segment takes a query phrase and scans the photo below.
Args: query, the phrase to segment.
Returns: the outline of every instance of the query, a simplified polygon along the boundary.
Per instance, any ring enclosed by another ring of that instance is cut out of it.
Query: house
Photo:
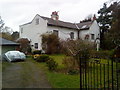
[[[83,40],[87,40],[93,42],[97,41],[95,40],[99,38],[100,38],[100,29],[96,20],[95,19],[93,20],[85,21],[78,23],[74,23],[66,22],[59,20],[59,17],[58,12],[54,11],[56,12],[52,12],[51,17],[51,18],[41,16],[37,14],[33,19],[32,21],[25,24],[19,26],[20,34],[20,38],[28,38],[29,41],[30,39],[31,45],[34,49],[42,50],[40,49],[42,49],[41,42],[42,44],[41,37],[42,39],[41,35],[45,33],[50,33],[50,32],[55,34],[62,40],[73,39],[73,40],[81,38]]]
[[[0,37],[0,56],[4,53],[11,50],[15,50],[20,44],[18,43],[12,42],[14,41],[7,40],[3,38]]]

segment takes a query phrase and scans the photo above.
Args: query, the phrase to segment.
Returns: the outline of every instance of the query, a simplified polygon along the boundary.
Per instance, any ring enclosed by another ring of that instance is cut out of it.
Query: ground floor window
[[[35,49],[38,49],[38,43],[35,43],[34,45]]]
[[[74,32],[71,32],[70,34],[70,38],[73,39],[74,39]]]
[[[53,32],[58,38],[58,31],[57,30],[53,30]]]
[[[93,34],[91,34],[91,40],[94,40],[95,39],[95,35]]]

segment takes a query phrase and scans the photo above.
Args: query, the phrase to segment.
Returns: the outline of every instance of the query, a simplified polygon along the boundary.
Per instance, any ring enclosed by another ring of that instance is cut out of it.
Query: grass
[[[51,72],[47,72],[48,79],[51,84],[53,88],[80,88],[80,76],[78,75],[68,75],[60,73]]]
[[[66,67],[62,64],[63,62],[63,58],[66,56],[62,54],[58,54],[56,55],[50,55],[50,57],[54,59],[58,64],[58,69],[59,69]]]
[[[92,66],[89,66],[89,71],[87,71],[86,78],[88,87],[89,87],[93,88],[91,87],[103,88],[105,86],[107,89],[108,85],[108,80],[109,82],[109,87],[111,87],[112,79],[112,67],[111,62],[112,64],[111,60],[104,59],[100,59],[100,64],[96,64],[96,62],[94,66],[92,63]],[[62,87],[64,88],[69,87],[78,88],[78,87],[80,88],[80,76],[62,74],[62,73],[47,72],[48,80],[49,78],[50,83],[52,83],[53,87],[59,88]],[[64,55],[52,55],[51,58],[52,56],[55,60],[55,61],[59,63],[59,68],[63,68],[66,67],[62,64],[62,60],[64,57]],[[116,64],[114,61],[113,66],[113,74],[114,84],[115,86],[116,78]],[[83,72],[82,77],[82,82],[86,83],[85,82],[85,75]],[[68,80],[70,83],[69,85],[66,81]],[[120,64],[118,64],[118,68],[120,68]],[[91,59],[92,62],[95,59]],[[85,87],[85,84],[82,86]],[[108,67],[108,63],[109,61],[109,65]],[[108,75],[109,72],[109,77]],[[89,78],[89,83],[88,81]],[[104,69],[105,67],[105,71]],[[101,69],[101,73],[100,71]],[[76,78],[77,76],[77,80]],[[78,83],[79,85],[77,85]],[[119,76],[120,78],[120,75]],[[71,86],[72,85],[74,86]]]
[[[70,75],[62,73],[60,73],[49,71],[45,63],[39,63],[39,65],[45,72],[47,76],[49,82],[53,88],[80,88],[80,75]],[[54,58],[54,59],[58,64],[58,69],[61,69],[65,67],[62,63],[62,61],[65,55],[61,55],[63,54],[59,55],[50,55],[50,57]]]

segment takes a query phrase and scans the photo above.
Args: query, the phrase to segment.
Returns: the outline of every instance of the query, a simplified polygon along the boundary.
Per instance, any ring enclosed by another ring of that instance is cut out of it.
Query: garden
[[[119,74],[118,70],[119,66],[119,62],[115,60],[117,60],[118,59],[114,57],[115,53],[115,50],[107,51],[103,50],[97,51],[91,48],[95,46],[93,44],[83,41],[80,40],[74,41],[71,40],[67,42],[62,42],[63,47],[62,47],[64,50],[64,54],[42,54],[36,58],[36,60],[45,70],[49,81],[54,88],[94,88],[111,88],[113,87],[118,88],[119,83],[120,83],[118,79],[120,75]],[[49,51],[49,53],[53,53],[50,51],[54,51],[53,50],[49,50]]]
[[[94,43],[86,41],[80,40],[74,40],[60,41],[58,37],[56,35],[52,34],[46,34],[42,35],[42,47],[45,53],[44,55],[41,50],[35,50],[31,53],[33,54],[31,58],[30,56],[30,60],[39,65],[45,72],[47,76],[47,78],[53,88],[118,88],[120,83],[119,79],[118,79],[120,75],[119,70],[119,47],[115,49],[111,50],[102,50],[96,51],[95,47],[97,46]]]

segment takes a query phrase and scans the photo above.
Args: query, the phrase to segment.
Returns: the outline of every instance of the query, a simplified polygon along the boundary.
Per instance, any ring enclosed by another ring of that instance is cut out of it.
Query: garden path
[[[43,71],[37,64],[38,63],[32,62],[32,61],[28,59],[29,60],[27,60],[23,62],[15,62],[10,64],[12,65],[7,66],[3,72],[2,73],[2,88],[51,88],[51,87]]]

